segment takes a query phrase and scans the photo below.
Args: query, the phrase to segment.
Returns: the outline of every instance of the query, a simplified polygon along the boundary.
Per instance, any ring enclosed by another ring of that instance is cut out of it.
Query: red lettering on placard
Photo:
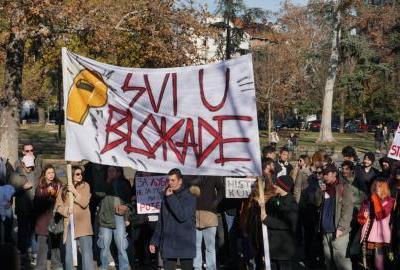
[[[164,116],[160,117],[158,121],[152,113],[148,114],[146,118],[133,130],[132,124],[134,117],[129,109],[121,109],[109,104],[109,117],[106,126],[106,137],[105,144],[101,152],[101,155],[121,145],[126,153],[136,153],[151,159],[161,158],[156,155],[160,148],[162,152],[162,158],[165,162],[172,159],[168,155],[168,151],[171,151],[180,164],[185,165],[189,148],[193,151],[197,167],[201,167],[205,160],[211,156],[216,150],[219,158],[214,160],[214,163],[223,165],[227,162],[236,162],[251,161],[250,157],[225,157],[224,150],[227,144],[236,143],[250,143],[250,138],[240,137],[224,138],[224,123],[227,121],[253,121],[252,117],[239,115],[224,115],[214,116],[211,123],[198,116],[196,127],[192,118],[188,118],[178,119],[167,128],[167,120]],[[143,144],[144,148],[135,147],[132,143],[132,136]],[[152,146],[148,134],[157,135],[156,140]],[[182,141],[174,140],[174,136],[180,132]],[[111,135],[116,135],[117,138],[111,141]]]
[[[220,103],[214,106],[209,103],[206,99],[204,91],[204,69],[200,69],[198,75],[200,92],[201,100],[203,104],[209,111],[214,112],[220,110],[224,105],[226,101],[228,92],[229,91],[230,77],[230,70],[231,69],[227,68],[225,74],[225,88],[223,97]]]
[[[232,120],[241,121],[252,121],[252,118],[248,116],[226,115],[222,115],[220,116],[215,116],[214,115],[213,120],[217,121],[219,134],[221,134],[221,139],[219,142],[219,157],[220,158],[215,161],[216,163],[220,163],[224,166],[225,162],[232,161],[250,161],[252,160],[248,158],[236,157],[225,157],[224,154],[224,144],[231,143],[245,142],[246,143],[250,142],[249,138],[240,137],[232,138],[222,138],[223,130],[223,125],[224,121]]]
[[[143,74],[143,78],[145,86],[140,86],[130,85],[131,81],[133,81],[133,77],[132,73],[128,73],[121,88],[124,92],[131,91],[139,91],[134,97],[129,104],[130,107],[134,107],[133,106],[145,92],[147,92],[152,108],[155,113],[159,112],[164,95],[165,90],[167,86],[170,76],[172,77],[172,89],[173,105],[174,115],[177,115],[178,106],[177,91],[177,73],[171,73],[173,74],[167,73],[165,74],[158,100],[156,102],[150,82],[149,78],[149,74]]]
[[[135,86],[129,85],[131,80],[133,76],[132,73],[128,73],[124,81],[124,83],[122,87],[121,88],[124,92],[131,91],[139,91],[129,104],[130,107],[132,107],[136,102],[143,94],[147,89],[145,88],[147,87],[139,86]]]
[[[221,136],[216,129],[215,129],[206,121],[200,117],[198,119],[198,147],[199,155],[197,161],[197,167],[200,167],[201,165],[204,161],[219,144],[221,139]],[[203,151],[203,132],[204,128],[213,138],[213,140]]]
[[[389,155],[400,157],[400,145],[392,145],[389,152]]]
[[[132,113],[128,110],[122,110],[112,105],[109,105],[109,116],[108,121],[106,127],[106,139],[105,146],[100,153],[102,154],[112,149],[125,142],[125,143],[129,144],[131,139]],[[109,142],[109,137],[113,133],[121,137],[122,138],[112,141],[114,142]],[[114,114],[118,114],[123,117],[119,120],[113,123],[112,122]],[[126,134],[118,128],[125,124],[126,124],[128,132]]]
[[[188,117],[184,136],[183,142],[177,142],[175,143],[177,147],[182,147],[182,151],[180,156],[180,160],[183,166],[185,163],[185,161],[188,149],[190,147],[192,148],[197,161],[199,158],[199,154],[198,145],[196,142],[194,130],[193,119],[189,118]]]
[[[131,145],[132,129],[132,122],[133,118],[131,113],[129,109],[125,110],[119,109],[113,105],[109,105],[109,116],[108,121],[106,127],[106,138],[105,145],[100,154],[102,154],[113,149],[121,144],[126,143],[124,147],[124,151],[128,153],[134,152],[145,156],[149,158],[153,157],[154,159],[154,154],[146,150],[137,148]],[[116,134],[122,138],[109,142],[111,134]],[[119,120],[113,124],[111,123],[114,118],[115,114],[117,114],[124,117]],[[117,128],[121,127],[125,123],[127,128],[127,134]]]

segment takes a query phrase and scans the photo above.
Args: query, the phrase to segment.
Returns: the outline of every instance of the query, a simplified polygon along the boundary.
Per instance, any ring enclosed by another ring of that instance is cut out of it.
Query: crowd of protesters
[[[39,159],[35,157],[33,145],[28,143],[23,146],[22,156],[13,169],[6,159],[0,159],[0,208],[1,256],[9,256],[6,269],[47,269],[50,262],[52,269],[73,269],[73,243],[77,242],[80,270],[108,269],[112,260],[117,269],[177,269],[177,264],[182,269],[265,269],[263,226],[268,228],[269,255],[272,269],[400,269],[400,163],[383,156],[379,161],[379,169],[375,167],[375,154],[367,151],[359,161],[355,149],[349,145],[342,150],[343,162],[337,165],[329,154],[318,150],[310,156],[301,154],[295,164],[289,161],[293,149],[297,144],[297,138],[291,135],[289,147],[276,150],[273,144],[262,149],[262,177],[257,178],[251,195],[246,199],[225,199],[224,177],[215,176],[183,176],[179,169],[171,169],[167,177],[167,187],[162,194],[160,214],[137,214],[135,181],[126,180],[123,168],[89,163],[84,167],[72,166],[72,184],[68,185],[58,179],[55,168],[50,164],[42,165]],[[160,175],[137,171],[136,176]],[[18,233],[13,237],[14,223]],[[70,239],[72,228],[76,239]],[[68,200],[72,196],[73,204]]]

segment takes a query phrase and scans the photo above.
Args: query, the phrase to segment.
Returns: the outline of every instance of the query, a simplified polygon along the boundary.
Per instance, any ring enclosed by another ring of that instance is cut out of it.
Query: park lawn
[[[303,152],[311,153],[319,149],[329,150],[331,152],[340,153],[343,147],[349,145],[354,146],[357,152],[364,153],[370,151],[375,151],[373,133],[354,133],[348,134],[333,133],[336,142],[331,144],[325,145],[316,144],[317,137],[319,136],[319,132],[299,131],[294,131],[299,138],[299,145],[298,149],[300,153]],[[289,131],[279,131],[280,142],[278,143],[278,147],[283,146],[287,144],[287,140],[289,136]],[[268,131],[260,131],[260,141],[261,147],[268,144]]]
[[[299,136],[298,154],[306,153],[310,154],[319,149],[324,149],[333,154],[336,153],[340,153],[342,148],[347,145],[352,145],[360,153],[364,153],[368,151],[374,151],[374,147],[373,134],[369,133],[344,134],[334,133],[336,141],[335,143],[328,145],[318,145],[315,143],[319,133],[317,132],[296,131],[295,133]],[[62,129],[62,141],[58,142],[57,136],[58,126],[54,125],[46,125],[44,128],[37,125],[27,125],[22,127],[21,125],[19,141],[20,145],[29,141],[34,143],[37,153],[46,159],[64,159],[64,153],[65,141],[64,126]],[[279,131],[280,140],[278,147],[285,145],[290,131]],[[260,143],[262,147],[268,144],[268,136],[267,131],[260,131]]]
[[[64,159],[65,144],[65,140],[64,127],[62,127],[62,140],[60,143],[57,138],[58,134],[58,126],[54,125],[47,125],[43,127],[36,125],[22,125],[20,129],[19,140],[20,150],[23,143],[30,142],[34,144],[36,153],[46,159]]]

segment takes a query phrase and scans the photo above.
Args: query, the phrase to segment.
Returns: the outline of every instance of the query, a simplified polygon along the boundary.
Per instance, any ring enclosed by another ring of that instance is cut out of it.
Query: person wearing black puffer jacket
[[[261,216],[262,221],[268,228],[268,236],[270,248],[271,266],[272,269],[291,269],[295,267],[294,264],[299,258],[299,246],[296,237],[296,233],[298,221],[298,206],[292,193],[293,187],[294,186],[293,179],[289,176],[282,176],[278,178],[273,186],[274,192],[277,195],[266,202],[265,206],[266,210],[266,216]],[[265,207],[261,203],[260,207]]]
[[[379,176],[379,172],[376,168],[372,167],[375,160],[375,156],[373,152],[368,152],[364,155],[363,164],[363,165],[355,168],[355,172],[354,183],[353,185],[368,195],[370,194],[370,188],[373,181],[374,180]]]

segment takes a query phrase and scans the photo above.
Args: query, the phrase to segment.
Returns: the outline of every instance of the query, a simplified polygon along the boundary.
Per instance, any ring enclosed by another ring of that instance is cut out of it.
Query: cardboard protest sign
[[[131,167],[141,171],[165,173],[174,168],[179,168],[184,174],[197,175],[212,175],[231,176],[235,175],[252,176],[261,175],[261,168],[257,114],[252,59],[250,54],[231,60],[209,65],[159,69],[144,69],[119,67],[101,63],[72,53],[63,48],[62,52],[64,100],[66,116],[66,140],[65,159],[71,161],[87,160],[101,164]]]
[[[396,131],[395,130],[395,134],[393,142],[389,150],[388,157],[391,158],[398,160],[400,160],[400,123]]]
[[[146,177],[136,177],[135,180],[136,191],[137,205],[137,210],[138,214],[146,214],[159,213],[161,206],[162,194],[166,188],[167,184],[167,176],[150,176]]]
[[[226,178],[225,181],[225,197],[228,198],[248,198],[252,191],[255,187],[255,183],[256,179],[254,178]]]

